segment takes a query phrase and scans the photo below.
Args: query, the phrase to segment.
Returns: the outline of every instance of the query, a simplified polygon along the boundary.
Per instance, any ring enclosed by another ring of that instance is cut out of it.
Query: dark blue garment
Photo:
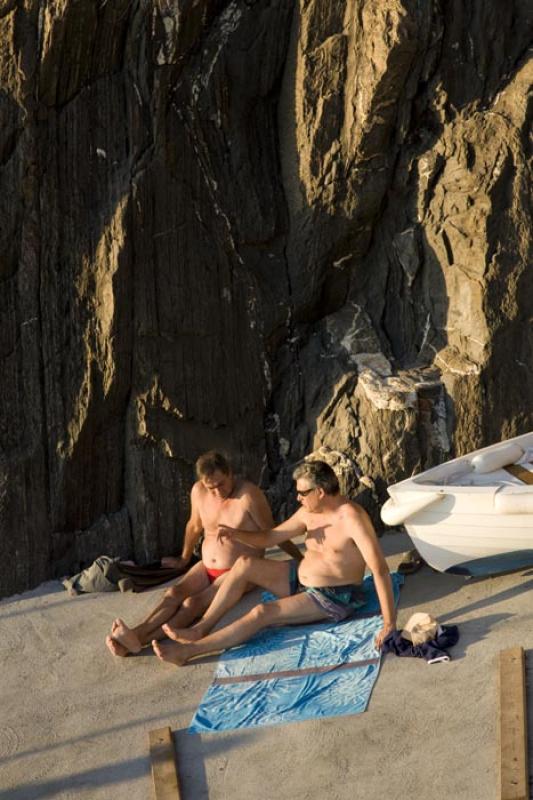
[[[388,635],[383,642],[382,649],[382,654],[393,653],[398,656],[415,657],[423,658],[428,662],[438,659],[451,659],[446,649],[455,645],[459,638],[458,626],[454,625],[446,626],[444,625],[440,627],[436,637],[429,641],[419,645],[414,645],[409,641],[403,638],[400,631],[395,631]]]

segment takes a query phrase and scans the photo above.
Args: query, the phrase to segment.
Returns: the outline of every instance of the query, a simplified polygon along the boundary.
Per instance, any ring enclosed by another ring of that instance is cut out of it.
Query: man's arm
[[[376,644],[379,648],[388,634],[396,629],[396,614],[390,572],[372,524],[366,512],[361,508],[353,508],[353,522],[354,532],[352,537],[373,576],[383,618],[383,628],[376,636]]]
[[[254,523],[260,531],[272,530],[275,524],[269,504],[266,497],[261,489],[252,483],[247,483],[245,497],[244,496],[246,510]]]
[[[181,557],[177,558],[171,557],[166,557],[161,559],[161,565],[178,569],[182,569],[186,567],[190,560],[193,554],[194,548],[203,531],[203,525],[199,511],[198,502],[198,489],[196,483],[191,490],[191,514],[185,528]]]
[[[306,531],[306,526],[300,516],[300,509],[293,516],[283,523],[271,529],[263,530],[252,532],[236,529],[223,525],[219,525],[218,529],[220,538],[228,537],[236,539],[248,545],[253,545],[257,547],[264,548],[280,544]]]
[[[274,529],[275,525],[270,506],[266,497],[260,488],[252,484],[248,497],[248,512],[260,531],[270,531]],[[289,540],[279,543],[280,548],[294,559],[301,560],[302,556],[298,547]]]

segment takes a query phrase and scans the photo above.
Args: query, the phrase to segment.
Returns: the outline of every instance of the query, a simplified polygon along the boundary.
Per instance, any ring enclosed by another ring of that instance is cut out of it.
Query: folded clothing
[[[156,586],[174,579],[182,575],[185,570],[181,569],[162,567],[159,562],[142,566],[120,560],[120,558],[101,555],[92,564],[74,576],[62,579],[62,584],[71,596],[84,593],[119,591],[129,591],[140,592],[151,587]]]
[[[416,657],[425,659],[428,664],[436,663],[450,660],[450,656],[446,649],[454,646],[459,639],[459,631],[456,625],[443,625],[438,628],[436,636],[432,639],[421,644],[414,644],[401,636],[401,631],[395,631],[388,635],[383,642],[382,649],[382,654],[392,653],[401,657]]]

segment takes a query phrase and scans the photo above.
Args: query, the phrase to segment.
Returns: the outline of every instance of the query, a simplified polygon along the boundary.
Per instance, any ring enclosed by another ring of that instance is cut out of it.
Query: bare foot
[[[124,646],[129,653],[137,653],[141,651],[142,645],[136,633],[131,629],[119,618],[112,623],[111,637]]]
[[[156,655],[160,660],[180,666],[184,665],[191,656],[192,655],[188,652],[190,648],[186,644],[181,645],[171,642],[165,642],[161,643],[154,639],[152,643],[153,648]]]
[[[122,657],[127,656],[129,652],[126,647],[108,635],[105,641],[108,648],[113,655]]]
[[[203,634],[199,628],[190,628],[182,629],[173,627],[169,624],[163,624],[161,627],[166,636],[178,643],[185,642],[192,642],[200,640]]]

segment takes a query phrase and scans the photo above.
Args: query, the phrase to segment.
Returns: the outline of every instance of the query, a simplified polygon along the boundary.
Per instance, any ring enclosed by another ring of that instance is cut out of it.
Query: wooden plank
[[[150,754],[155,800],[180,800],[181,796],[179,788],[175,757],[175,752],[170,727],[166,727],[149,731],[149,740]]]
[[[525,668],[524,652],[522,647],[517,647],[500,652],[500,717],[501,779],[501,800],[529,800],[527,746],[527,726],[526,703]]]
[[[303,556],[296,544],[289,540],[280,544],[279,548],[298,562],[303,559]]]
[[[533,485],[533,472],[522,466],[518,464],[515,464],[504,467],[507,472],[520,480],[524,483],[529,485]]]

